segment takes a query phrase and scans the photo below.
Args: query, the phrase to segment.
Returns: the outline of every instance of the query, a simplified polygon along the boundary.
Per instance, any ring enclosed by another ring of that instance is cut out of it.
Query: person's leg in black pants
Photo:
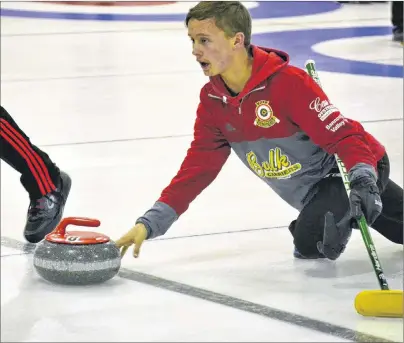
[[[291,223],[289,228],[294,238],[295,249],[295,257],[306,258],[315,258],[324,257],[318,252],[317,245],[317,241],[323,241],[324,219],[325,214],[329,211],[333,213],[336,222],[340,221],[347,213],[349,206],[348,197],[344,186],[341,177],[334,175],[339,173],[337,168],[329,173],[332,175],[321,180],[317,185],[317,192],[311,201],[300,213],[297,219]],[[373,224],[372,228],[394,243],[403,244],[403,189],[389,179],[389,163],[387,155],[378,162],[378,172],[379,176],[378,185],[381,192],[381,198],[383,205],[383,209],[381,214]]]
[[[32,144],[28,136],[23,132],[3,106],[0,106],[0,158],[21,174],[21,183],[28,193],[30,200],[28,211],[27,221],[24,232],[25,238],[30,242],[35,243],[43,239],[45,235],[53,230],[60,220],[63,212],[66,199],[70,190],[71,182],[70,177],[65,173],[60,171],[45,152]]]
[[[381,195],[381,199],[383,204],[383,211],[373,224],[372,228],[394,243],[403,244],[403,189],[394,182],[390,178],[384,191]]]
[[[393,40],[396,41],[403,42],[403,1],[392,1],[391,6],[391,20],[393,28]]]

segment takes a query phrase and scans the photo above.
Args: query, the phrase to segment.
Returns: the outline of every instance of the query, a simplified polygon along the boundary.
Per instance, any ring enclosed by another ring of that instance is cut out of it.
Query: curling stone
[[[121,264],[121,259],[119,250],[108,236],[100,233],[87,231],[66,231],[66,226],[70,224],[93,227],[99,227],[100,221],[96,219],[77,217],[69,217],[63,219],[56,228],[37,244],[33,257],[33,264],[38,274],[46,280],[53,283],[69,285],[85,285],[101,283],[113,278],[118,272]]]

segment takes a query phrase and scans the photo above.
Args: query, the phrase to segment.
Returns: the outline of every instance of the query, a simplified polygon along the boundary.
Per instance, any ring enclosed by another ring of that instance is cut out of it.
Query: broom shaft
[[[389,287],[376,251],[376,249],[369,231],[365,217],[362,214],[361,219],[357,220],[363,240],[372,263],[373,268],[377,277],[381,290],[389,290]],[[348,172],[342,160],[335,154],[336,161],[348,196],[348,198],[351,190],[348,176]],[[319,86],[322,87],[320,81],[318,74],[315,68],[315,62],[312,60],[308,60],[305,64],[306,69],[308,73]]]

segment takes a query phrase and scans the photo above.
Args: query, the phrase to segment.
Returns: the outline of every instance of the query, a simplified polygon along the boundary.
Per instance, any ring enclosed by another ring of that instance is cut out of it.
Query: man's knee
[[[296,225],[297,221],[294,221],[290,224],[289,229],[294,239],[293,241],[295,246],[294,255],[295,257],[300,258],[311,259],[322,258],[325,256],[319,252],[317,248],[317,240],[320,239],[318,234],[313,234],[310,230],[306,230],[304,226],[298,224]]]

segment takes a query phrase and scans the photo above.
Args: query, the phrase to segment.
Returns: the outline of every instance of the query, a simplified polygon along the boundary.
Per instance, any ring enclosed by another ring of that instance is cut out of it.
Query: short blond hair
[[[210,19],[214,19],[217,27],[223,31],[229,37],[234,37],[235,33],[242,32],[245,37],[244,45],[247,49],[250,46],[251,40],[252,20],[249,12],[244,5],[237,1],[202,1],[188,11],[185,21],[186,28],[191,19],[201,20]]]

